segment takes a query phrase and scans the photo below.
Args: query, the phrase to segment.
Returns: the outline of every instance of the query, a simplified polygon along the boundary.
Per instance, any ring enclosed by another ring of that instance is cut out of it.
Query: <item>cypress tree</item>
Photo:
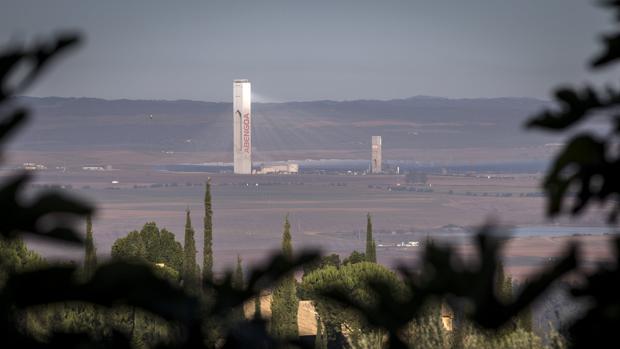
[[[292,260],[292,256],[293,252],[292,247],[292,239],[290,231],[291,226],[288,217],[288,213],[285,217],[282,242],[282,251],[284,256],[290,260]]]
[[[85,249],[84,268],[85,274],[89,276],[93,273],[96,268],[97,264],[96,248],[94,242],[92,227],[92,221],[90,216],[86,216],[86,230]]]
[[[190,290],[194,290],[198,283],[198,272],[196,262],[196,248],[194,236],[194,231],[191,224],[190,212],[189,207],[186,211],[185,233],[184,242],[184,250],[183,273],[183,282],[186,289]]]
[[[365,253],[367,261],[372,262],[376,262],[376,247],[375,242],[373,238],[371,216],[369,212],[367,215],[367,220],[366,243],[366,249]]]
[[[242,260],[239,254],[237,257],[237,265],[234,273],[233,276],[232,282],[234,287],[238,289],[242,289],[244,286],[244,279],[242,265]]]
[[[206,183],[206,187],[204,201],[205,210],[204,223],[204,234],[203,257],[203,280],[210,280],[213,276],[213,260],[212,241],[213,237],[212,224],[212,215],[211,194],[210,177]]]
[[[232,282],[232,286],[238,290],[244,289],[244,279],[242,265],[242,259],[238,254],[237,259],[237,265],[235,270],[233,274]],[[240,305],[239,307],[233,310],[233,321],[242,321],[245,319],[244,312],[244,306]]]
[[[271,329],[272,335],[277,338],[286,339],[298,339],[298,326],[297,317],[299,301],[297,297],[296,287],[296,283],[294,275],[289,275],[284,278],[274,290],[272,295],[271,312],[272,310]],[[291,259],[293,254],[289,220],[287,215],[285,219],[282,243],[282,251],[285,257]]]

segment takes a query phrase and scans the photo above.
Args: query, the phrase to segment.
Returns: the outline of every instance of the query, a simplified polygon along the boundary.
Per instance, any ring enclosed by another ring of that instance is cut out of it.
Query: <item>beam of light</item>
[[[253,110],[253,161],[258,162],[270,162],[292,160],[302,160],[311,157],[298,155],[291,159],[291,153],[287,154],[282,154],[282,152],[292,151],[298,154],[299,148],[310,150],[320,149],[331,137],[322,132],[321,128],[306,128],[302,127],[303,123],[308,121],[317,120],[315,115],[301,111],[287,111],[286,115],[278,114],[273,114],[265,109],[254,105]],[[268,96],[253,89],[252,94],[253,103],[284,103],[283,99],[273,96]],[[270,144],[270,150],[260,149],[261,140],[269,140],[265,142]]]
[[[255,106],[253,108],[253,161],[258,162],[268,162],[292,160],[303,160],[312,156],[297,155],[292,158],[291,154],[281,154],[290,150],[298,154],[299,149],[305,149],[309,151],[320,150],[325,143],[333,136],[322,127],[302,127],[305,122],[319,121],[316,115],[299,110],[288,110],[285,115],[280,111],[276,114],[270,112],[268,106]],[[278,98],[268,98],[260,94],[253,91],[253,99],[256,95],[259,100],[253,100],[253,102],[262,103],[259,101],[274,101]],[[270,150],[261,149],[261,143],[270,143]]]
[[[333,138],[337,137],[330,126],[316,126],[304,127],[305,123],[321,122],[326,119],[322,115],[315,112],[305,112],[303,106],[289,104],[287,108],[278,108],[274,112],[271,107],[261,103],[277,103],[278,98],[265,96],[253,90],[252,123],[252,160],[255,165],[260,162],[264,163],[291,160],[302,160],[321,157],[316,155],[326,150],[323,145],[333,143]],[[198,162],[224,161],[232,164],[233,156],[233,112],[231,104],[231,108],[224,108],[218,113],[198,117],[197,122],[201,130],[198,134],[194,134],[192,142],[202,156]],[[223,129],[227,132],[213,132],[214,129]],[[269,143],[269,149],[260,147]]]
[[[229,109],[219,111],[189,118],[188,122],[196,132],[192,134],[193,138],[192,142],[196,148],[197,154],[194,162],[200,163],[211,162],[223,162],[232,164],[233,160],[233,113],[232,102]],[[224,130],[224,132],[219,132],[219,130]]]

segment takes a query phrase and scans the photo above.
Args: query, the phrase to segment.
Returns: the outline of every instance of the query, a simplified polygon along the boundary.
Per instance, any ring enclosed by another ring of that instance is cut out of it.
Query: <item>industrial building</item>
[[[25,162],[27,163],[23,163],[22,169],[32,171],[37,170],[45,170],[48,168],[44,165],[30,162]]]
[[[261,167],[256,173],[259,174],[299,174],[299,164],[295,163],[289,163],[287,164],[281,164]]]
[[[233,103],[233,152],[234,174],[252,174],[252,129],[251,124],[252,120],[251,111],[251,85],[249,81],[245,79],[234,80],[233,87],[233,94],[234,98]]]
[[[382,173],[382,140],[381,136],[372,136],[371,157],[371,173]]]

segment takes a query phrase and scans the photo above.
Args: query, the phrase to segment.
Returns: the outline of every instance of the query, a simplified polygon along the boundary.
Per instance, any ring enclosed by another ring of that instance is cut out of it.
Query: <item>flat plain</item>
[[[605,219],[600,211],[591,212],[578,220],[550,220],[544,216],[544,201],[539,186],[541,174],[490,174],[430,175],[426,184],[408,184],[403,175],[321,175],[317,174],[245,176],[227,174],[154,171],[148,168],[99,171],[71,170],[51,170],[37,171],[32,191],[53,187],[94,203],[98,209],[94,222],[96,244],[101,258],[107,257],[114,240],[152,220],[176,234],[178,240],[183,242],[184,226],[184,210],[190,209],[201,261],[204,184],[211,177],[214,215],[214,245],[216,270],[223,270],[231,266],[239,254],[247,265],[258,263],[279,247],[283,220],[288,213],[291,223],[295,249],[319,248],[325,253],[338,253],[344,258],[354,250],[364,251],[366,213],[372,214],[379,262],[392,266],[402,263],[416,263],[420,256],[424,242],[430,238],[439,242],[453,244],[467,256],[472,253],[471,232],[489,220],[503,227],[507,233],[510,227],[524,227],[534,231],[526,236],[513,236],[507,242],[505,257],[510,272],[517,278],[522,278],[554,258],[571,239],[583,240],[587,260],[592,263],[609,257],[606,241],[610,237],[600,233]],[[78,260],[82,257],[79,249],[33,241],[31,246],[50,257]],[[558,228],[579,226],[579,233],[536,234],[536,228],[549,226]],[[417,241],[419,246],[396,246],[410,241]],[[2,176],[9,175],[12,171],[3,171]]]

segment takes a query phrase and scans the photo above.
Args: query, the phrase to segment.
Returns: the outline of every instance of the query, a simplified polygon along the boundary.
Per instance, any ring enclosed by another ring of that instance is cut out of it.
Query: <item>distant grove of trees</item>
[[[160,230],[157,226],[155,222],[149,222],[144,225],[140,231],[131,231],[127,236],[117,239],[113,244],[111,250],[111,257],[117,259],[149,263],[165,270],[175,279],[179,279],[182,274],[184,261],[183,248],[181,244],[175,240],[175,235],[164,228]]]

